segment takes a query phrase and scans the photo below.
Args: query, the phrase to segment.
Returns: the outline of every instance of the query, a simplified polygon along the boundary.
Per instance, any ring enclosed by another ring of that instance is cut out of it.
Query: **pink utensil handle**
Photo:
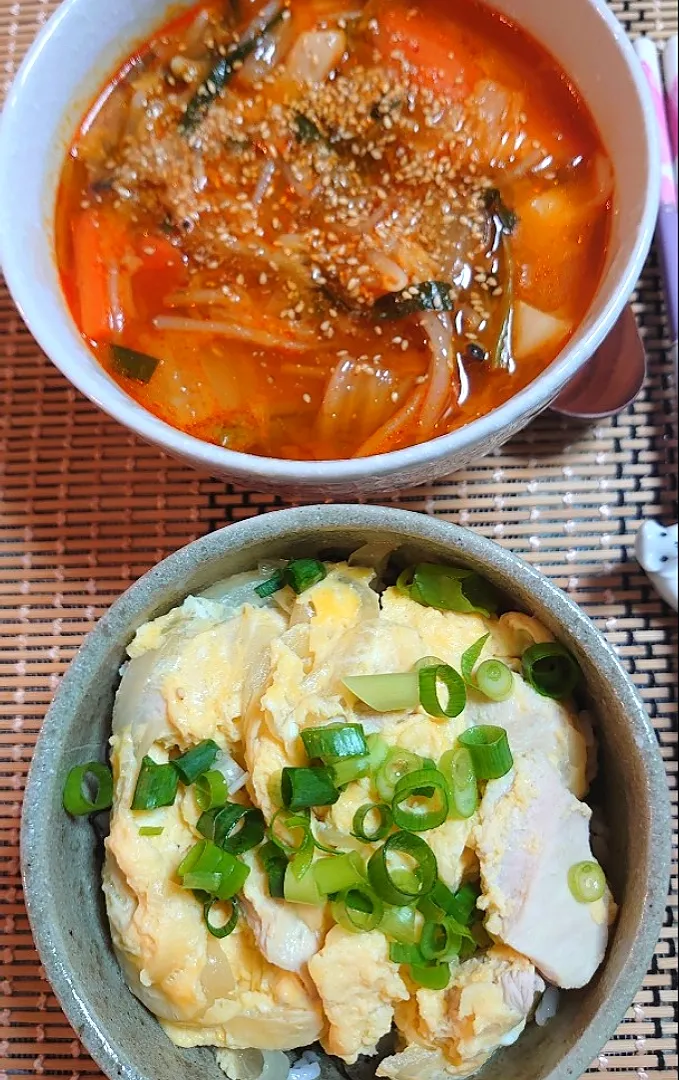
[[[661,171],[661,205],[677,208],[677,192],[669,130],[665,106],[665,96],[658,49],[654,41],[647,37],[640,37],[634,43],[634,47],[641,62],[642,70],[650,91],[660,139]]]
[[[679,40],[676,36],[667,42],[663,56],[663,64],[665,84],[667,114],[671,146],[674,157],[675,179],[677,181],[677,157],[679,149]]]

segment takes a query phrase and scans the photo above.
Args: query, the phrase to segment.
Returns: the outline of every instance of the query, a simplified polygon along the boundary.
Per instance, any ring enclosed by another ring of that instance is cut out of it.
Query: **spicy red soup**
[[[57,211],[58,258],[64,290],[79,329],[105,369],[140,404],[182,431],[235,450],[285,459],[333,459],[382,453],[441,435],[491,411],[534,379],[552,362],[581,322],[596,292],[605,261],[613,194],[612,169],[591,117],[579,94],[551,56],[528,35],[477,0],[369,0],[222,0],[197,5],[144,43],[111,78],[86,116],[64,165]]]

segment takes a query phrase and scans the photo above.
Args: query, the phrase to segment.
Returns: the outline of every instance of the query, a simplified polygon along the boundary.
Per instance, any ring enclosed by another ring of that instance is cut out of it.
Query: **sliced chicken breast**
[[[562,775],[542,753],[530,753],[516,757],[514,770],[501,780],[489,782],[480,809],[479,822],[474,831],[474,841],[480,864],[483,892],[478,906],[487,911],[486,927],[491,934],[529,958],[549,981],[564,989],[587,985],[603,960],[615,907],[607,889],[603,899],[590,905],[577,902],[571,892],[567,878],[572,865],[592,860],[589,831],[591,809],[573,796],[564,784]]]

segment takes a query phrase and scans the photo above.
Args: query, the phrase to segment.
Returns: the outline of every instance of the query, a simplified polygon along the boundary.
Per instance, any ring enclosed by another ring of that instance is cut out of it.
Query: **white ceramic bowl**
[[[612,328],[637,282],[653,236],[659,196],[659,161],[652,105],[633,50],[605,0],[569,0],[568,4],[534,0],[495,0],[493,5],[529,31],[547,47],[578,86],[592,112],[612,160],[616,176],[616,206],[609,256],[602,284],[581,329],[558,358],[539,379],[494,412],[454,432],[424,444],[372,458],[334,462],[293,462],[239,454],[198,440],[168,426],[135,403],[107,375],[86,348],[62,298],[54,257],[54,210],[57,185],[64,154],[84,110],[106,78],[137,41],[162,22],[170,0],[65,0],[37,39],[18,74],[5,108],[0,131],[0,259],[11,291],[28,326],[45,352],[79,390],[120,422],[173,455],[248,488],[282,491],[304,498],[336,498],[375,494],[428,482],[467,465],[474,458],[495,448],[524,426],[550,402],[587,361]],[[195,0],[180,0],[172,8],[189,6]]]

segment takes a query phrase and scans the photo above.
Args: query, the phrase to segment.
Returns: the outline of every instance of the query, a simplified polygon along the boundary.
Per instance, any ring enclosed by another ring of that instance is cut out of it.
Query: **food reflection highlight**
[[[604,957],[615,904],[589,843],[591,809],[584,801],[596,771],[596,746],[577,660],[534,618],[512,610],[490,584],[469,570],[425,563],[379,574],[361,551],[344,564],[306,558],[274,563],[220,582],[136,631],[114,705],[111,747],[113,793],[101,764],[79,767],[67,778],[63,803],[72,814],[94,813],[112,795],[111,829],[105,845],[104,889],[114,945],[128,983],[179,1047],[213,1046],[227,1077],[240,1078],[253,1060],[287,1080],[290,1061],[283,1053],[320,1045],[349,1065],[380,1050],[376,1075],[398,1080],[470,1076],[534,1019],[546,987],[579,988],[589,983]],[[536,1017],[543,1021],[554,1004],[549,993]],[[98,787],[88,794],[88,767]]]
[[[614,199],[613,170],[589,111],[565,73],[533,38],[476,0],[450,0],[443,15],[434,0],[352,3],[347,0],[247,0],[237,5],[202,3],[155,33],[111,78],[79,127],[63,171],[57,213],[57,251],[63,289],[79,330],[106,370],[142,405],[180,430],[233,450],[290,460],[338,459],[379,454],[435,438],[493,410],[535,379],[554,360],[582,322],[603,272]]]

